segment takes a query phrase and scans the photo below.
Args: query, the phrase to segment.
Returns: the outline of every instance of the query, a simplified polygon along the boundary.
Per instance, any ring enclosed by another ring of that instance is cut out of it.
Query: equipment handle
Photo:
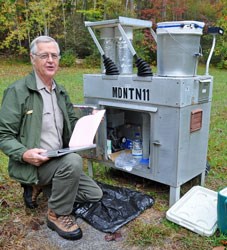
[[[208,27],[208,34],[218,35],[216,34],[223,35],[224,34],[224,30],[222,28],[218,27]]]
[[[213,54],[216,42],[216,36],[217,34],[222,35],[224,34],[224,30],[222,28],[218,27],[209,27],[208,30],[208,34],[212,34],[213,36],[212,46],[207,60],[206,67],[206,71],[205,75],[209,75],[209,66],[211,58]]]

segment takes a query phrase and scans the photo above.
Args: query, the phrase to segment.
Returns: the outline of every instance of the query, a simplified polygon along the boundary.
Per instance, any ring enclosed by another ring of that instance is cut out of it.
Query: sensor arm
[[[102,48],[95,35],[92,29],[90,28],[92,27],[87,26],[89,27],[87,27],[89,32],[95,43],[99,51],[102,56],[105,54]]]

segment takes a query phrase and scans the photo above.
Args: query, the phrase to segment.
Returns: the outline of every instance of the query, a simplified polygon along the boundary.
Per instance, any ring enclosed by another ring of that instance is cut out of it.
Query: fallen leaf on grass
[[[13,221],[14,223],[18,223],[22,221],[21,220],[19,217],[16,217]]]
[[[108,241],[118,241],[122,240],[122,236],[120,232],[116,232],[114,233],[105,235],[105,240]]]
[[[40,230],[40,226],[44,224],[44,221],[37,218],[33,218],[29,223],[28,225],[32,230],[36,231]]]
[[[0,185],[0,189],[3,190],[7,189],[6,188],[4,185]]]
[[[221,244],[224,244],[222,245],[227,246],[227,240],[221,240],[221,242],[220,240]]]
[[[30,224],[30,228],[31,226],[32,230],[37,231],[40,229],[40,224],[35,221],[31,221]]]
[[[218,246],[216,247],[215,247],[211,250],[225,250],[225,247],[223,246]]]
[[[1,199],[0,202],[0,206],[4,208],[10,207],[9,206],[9,204],[8,203],[5,199]]]

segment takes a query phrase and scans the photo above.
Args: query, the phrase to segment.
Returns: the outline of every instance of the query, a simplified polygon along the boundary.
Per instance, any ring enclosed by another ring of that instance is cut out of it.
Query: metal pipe
[[[138,69],[138,71],[137,75],[140,76],[144,76],[142,77],[148,76],[152,76],[153,74],[149,65],[149,64],[140,58],[138,58],[136,52],[133,47],[132,44],[128,38],[124,30],[120,24],[118,24],[118,28],[122,36],[126,42],[128,46],[128,47],[132,54],[136,59],[136,65]]]
[[[133,47],[124,30],[120,24],[118,24],[118,28],[122,36],[126,42],[130,51],[131,51],[132,55],[135,56],[136,54],[136,52]]]

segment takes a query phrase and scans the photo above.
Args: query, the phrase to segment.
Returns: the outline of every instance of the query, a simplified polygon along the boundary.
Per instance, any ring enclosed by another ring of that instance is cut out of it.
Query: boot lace
[[[58,219],[61,223],[65,227],[68,229],[75,225],[76,225],[76,223],[73,216],[71,215],[66,215],[64,216],[59,216]]]

